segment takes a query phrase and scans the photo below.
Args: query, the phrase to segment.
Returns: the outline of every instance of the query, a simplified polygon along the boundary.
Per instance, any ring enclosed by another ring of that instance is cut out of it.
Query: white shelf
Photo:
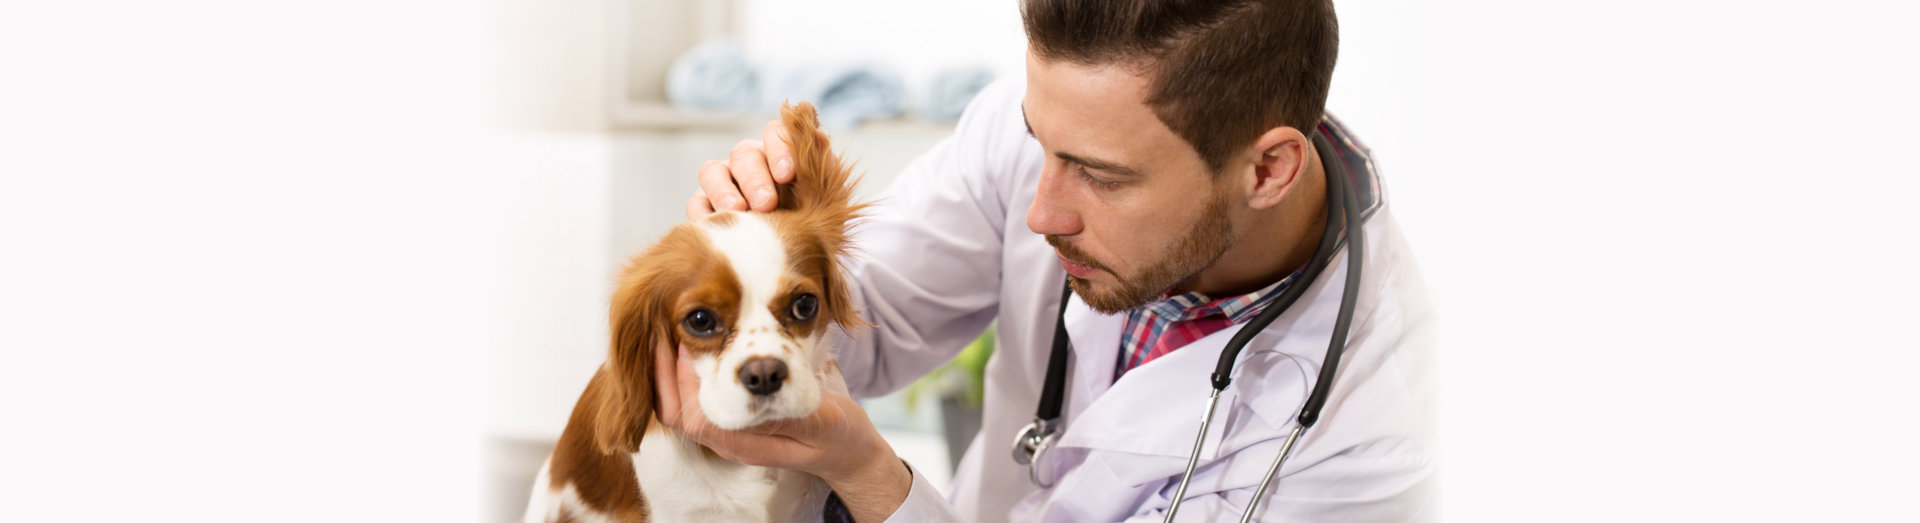
[[[612,108],[611,125],[616,130],[641,130],[664,131],[699,130],[733,131],[758,128],[766,119],[747,113],[724,113],[693,111],[677,108],[665,102],[628,100],[624,102],[616,102]]]

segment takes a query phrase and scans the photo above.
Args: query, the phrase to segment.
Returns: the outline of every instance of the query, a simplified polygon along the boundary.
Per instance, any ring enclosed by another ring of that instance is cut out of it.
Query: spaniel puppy
[[[756,467],[729,461],[655,419],[652,378],[655,347],[686,346],[700,377],[698,402],[712,425],[735,430],[764,422],[806,416],[819,405],[823,387],[846,390],[823,339],[831,326],[864,327],[852,308],[840,261],[849,241],[848,225],[865,206],[851,204],[853,189],[849,166],[833,154],[810,103],[781,110],[794,160],[796,181],[780,187],[778,210],[767,214],[722,212],[677,226],[658,243],[632,259],[620,278],[611,306],[611,344],[608,360],[590,381],[558,443],[539,474],[525,520],[532,522],[818,521],[830,492],[824,481],[803,472]]]

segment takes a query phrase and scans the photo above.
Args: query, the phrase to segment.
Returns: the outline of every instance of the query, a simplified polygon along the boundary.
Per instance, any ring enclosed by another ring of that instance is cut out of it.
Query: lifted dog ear
[[[654,414],[655,392],[653,388],[653,351],[660,343],[672,341],[671,331],[663,317],[664,297],[652,282],[651,271],[636,266],[626,271],[613,298],[610,317],[611,337],[607,367],[609,381],[600,387],[593,434],[596,446],[602,453],[635,452]]]
[[[796,106],[783,103],[781,110],[782,122],[788,135],[786,139],[793,158],[795,178],[791,183],[780,185],[779,209],[800,211],[815,214],[844,223],[856,217],[865,205],[852,205],[852,198],[859,179],[852,176],[852,166],[832,151],[829,138],[821,129],[815,108],[810,103],[802,102]]]
[[[810,103],[802,102],[797,105],[782,104],[782,120],[788,134],[787,141],[794,158],[795,180],[781,187],[785,190],[779,195],[780,209],[795,211],[793,218],[819,242],[822,252],[832,260],[823,276],[829,318],[844,329],[855,330],[872,326],[858,317],[846,283],[844,257],[848,254],[852,223],[861,217],[868,204],[852,204],[853,194],[859,178],[852,175],[852,166],[832,151],[829,138],[820,129],[816,110]]]

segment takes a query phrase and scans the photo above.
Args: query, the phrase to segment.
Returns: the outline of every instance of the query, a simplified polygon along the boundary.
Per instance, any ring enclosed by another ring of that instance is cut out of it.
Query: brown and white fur
[[[833,154],[810,103],[781,109],[795,165],[796,181],[780,187],[778,210],[765,214],[722,212],[677,226],[658,243],[633,258],[620,277],[611,305],[611,343],[608,360],[589,382],[560,439],[537,478],[525,521],[538,522],[816,521],[830,490],[816,477],[801,472],[751,466],[727,460],[655,419],[652,377],[655,347],[686,346],[700,378],[698,403],[712,425],[735,430],[769,421],[807,416],[819,405],[823,387],[846,390],[824,341],[830,326],[863,327],[851,306],[840,260],[848,249],[849,224],[865,205],[853,205],[849,166]]]

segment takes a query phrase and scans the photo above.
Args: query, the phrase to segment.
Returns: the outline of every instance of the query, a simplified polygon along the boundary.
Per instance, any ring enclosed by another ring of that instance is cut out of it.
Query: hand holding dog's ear
[[[764,126],[762,140],[744,140],[736,144],[725,161],[707,161],[701,167],[698,174],[699,188],[686,204],[686,215],[689,220],[698,219],[721,210],[766,212],[775,209],[778,203],[776,184],[791,183],[796,175],[786,129],[781,120],[772,120]]]

